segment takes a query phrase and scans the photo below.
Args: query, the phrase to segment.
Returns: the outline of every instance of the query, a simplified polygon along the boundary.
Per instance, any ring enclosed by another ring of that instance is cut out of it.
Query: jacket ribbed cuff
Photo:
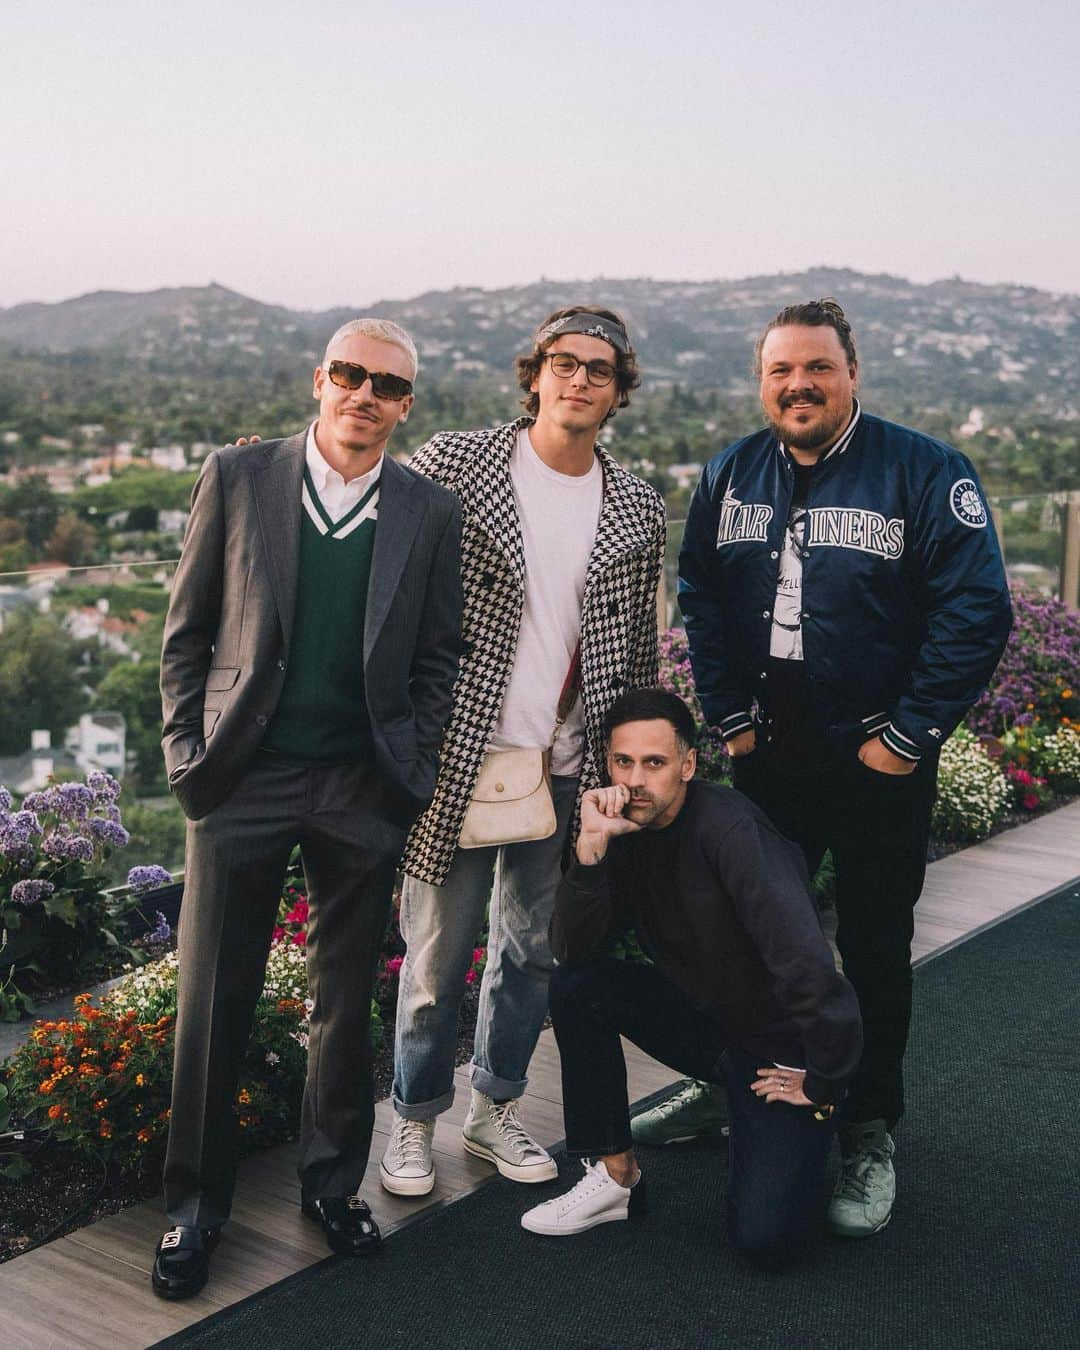
[[[887,749],[899,757],[916,764],[922,757],[924,751],[915,743],[898,731],[894,724],[890,722],[884,731],[880,735],[880,739]]]
[[[749,711],[739,711],[724,718],[717,724],[717,728],[725,741],[729,740],[743,732],[754,728],[754,723]]]

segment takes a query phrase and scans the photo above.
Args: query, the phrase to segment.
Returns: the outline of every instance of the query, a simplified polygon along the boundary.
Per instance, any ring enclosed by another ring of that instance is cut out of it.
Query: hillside
[[[708,282],[598,279],[586,282],[539,281],[530,285],[491,291],[465,287],[367,307],[408,326],[418,341],[427,378],[494,376],[505,382],[513,358],[547,311],[583,297],[624,312],[632,326],[649,387],[681,383],[737,396],[749,393],[748,368],[752,341],[765,321],[782,305],[810,296],[834,294],[850,314],[860,350],[865,386],[894,410],[1012,409],[1056,421],[1073,421],[1080,413],[1080,298],[1016,286],[987,286],[954,279],[921,286],[892,276],[822,268],[811,272]],[[163,373],[280,376],[311,365],[328,333],[356,311],[344,308],[317,313],[273,307],[215,285],[140,293],[100,292],[56,304],[26,304],[0,311],[0,342],[19,355],[80,353],[98,369],[118,360]]]

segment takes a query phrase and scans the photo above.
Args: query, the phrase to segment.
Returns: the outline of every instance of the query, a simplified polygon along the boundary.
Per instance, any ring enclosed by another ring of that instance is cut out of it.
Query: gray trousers
[[[223,1223],[229,1216],[238,1154],[233,1105],[257,999],[260,994],[285,871],[293,845],[301,846],[310,904],[307,955],[311,1015],[298,1170],[305,1199],[342,1198],[355,1192],[363,1178],[373,1130],[374,1104],[368,1033],[374,972],[405,832],[382,814],[384,794],[376,769],[366,765],[304,765],[261,752],[227,799],[206,817],[188,823],[185,889],[179,928],[179,998],[169,1139],[164,1172],[165,1203],[171,1222],[206,1227]]]

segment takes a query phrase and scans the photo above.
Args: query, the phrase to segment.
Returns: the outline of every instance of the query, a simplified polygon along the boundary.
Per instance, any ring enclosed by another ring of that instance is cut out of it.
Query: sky
[[[5,6],[0,45],[0,306],[63,299],[97,289],[142,290],[215,281],[261,300],[306,309],[364,305],[454,286],[500,287],[537,280],[640,276],[703,281],[834,265],[928,281],[952,275],[1080,293],[1080,7],[1072,0],[930,0],[797,3],[609,0],[479,0],[475,3],[193,0],[163,6],[140,0],[54,0],[49,6]]]

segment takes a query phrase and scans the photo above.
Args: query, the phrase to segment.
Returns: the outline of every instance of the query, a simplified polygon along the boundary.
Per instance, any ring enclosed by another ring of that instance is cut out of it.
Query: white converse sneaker
[[[500,1174],[512,1180],[529,1184],[554,1179],[557,1175],[557,1165],[545,1149],[525,1131],[517,1115],[518,1099],[500,1104],[473,1088],[469,1113],[463,1127],[463,1139],[465,1150],[495,1164]]]
[[[431,1192],[435,1183],[435,1173],[432,1155],[432,1142],[435,1125],[435,1120],[410,1120],[395,1114],[394,1128],[380,1165],[380,1178],[383,1188],[394,1194],[409,1196],[422,1196]]]
[[[582,1161],[586,1174],[568,1193],[528,1210],[521,1218],[522,1227],[532,1232],[550,1236],[567,1236],[583,1232],[601,1223],[642,1218],[647,1209],[644,1177],[641,1173],[632,1187],[623,1187],[613,1180],[602,1162],[590,1163],[587,1159]]]

